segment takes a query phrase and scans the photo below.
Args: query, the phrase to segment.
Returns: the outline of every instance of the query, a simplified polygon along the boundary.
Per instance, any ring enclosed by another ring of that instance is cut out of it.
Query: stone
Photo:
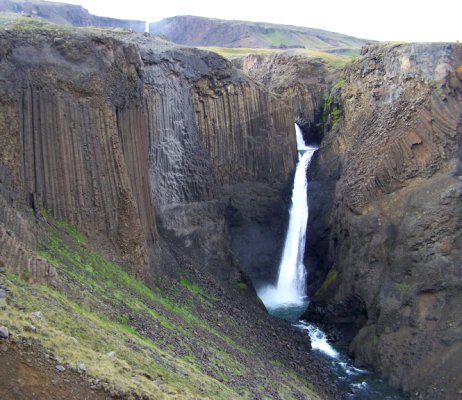
[[[0,326],[0,339],[8,339],[10,335],[9,336],[9,332],[8,329],[4,326]]]
[[[112,352],[109,352],[105,355],[110,358],[115,357],[117,353],[114,351],[110,351]]]
[[[83,363],[77,363],[77,367],[78,371],[83,372],[87,372],[87,368],[85,364]]]
[[[28,332],[35,333],[37,332],[37,328],[35,326],[31,325],[28,325],[23,329]]]
[[[462,320],[461,293],[462,277],[460,273],[462,216],[461,188],[459,179],[461,160],[460,133],[462,83],[455,76],[455,69],[462,64],[461,46],[457,44],[370,45],[365,53],[345,69],[342,89],[337,94],[337,112],[342,115],[336,128],[326,133],[309,172],[309,189],[310,217],[305,265],[310,265],[310,304],[306,317],[318,315],[326,325],[337,324],[348,337],[349,350],[357,361],[373,367],[410,392],[418,392],[425,397],[434,398],[428,393],[433,386],[435,390],[446,389],[448,398],[453,398],[462,384],[459,368],[462,349],[440,344],[449,343],[460,335],[457,326],[447,326],[448,322]]]
[[[46,324],[47,322],[43,315],[44,314],[40,311],[34,311],[36,312],[32,312],[31,315],[33,318],[39,322]]]
[[[59,365],[55,365],[57,366],[55,367],[57,371],[61,373],[65,371],[66,369],[65,367],[60,364],[57,364]]]

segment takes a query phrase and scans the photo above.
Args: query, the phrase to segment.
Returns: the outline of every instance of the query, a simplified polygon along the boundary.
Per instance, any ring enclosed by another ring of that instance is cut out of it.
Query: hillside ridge
[[[167,18],[149,25],[149,33],[163,35],[169,40],[175,43],[196,46],[218,46],[236,48],[246,47],[253,48],[305,48],[336,52],[346,52],[350,49],[356,49],[372,41],[321,29],[288,25],[282,25],[270,23],[219,19],[186,15]]]

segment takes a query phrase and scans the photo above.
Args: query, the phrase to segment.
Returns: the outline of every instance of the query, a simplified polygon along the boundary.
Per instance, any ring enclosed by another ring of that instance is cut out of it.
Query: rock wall
[[[306,317],[354,329],[350,351],[359,364],[372,366],[389,379],[392,384],[409,392],[416,398],[455,399],[462,386],[459,368],[462,357],[461,315],[462,286],[461,261],[462,169],[461,161],[462,119],[462,47],[458,44],[408,44],[365,47],[361,57],[346,69],[341,94],[344,119],[324,139],[313,165],[310,200],[313,205],[310,222],[308,250],[311,265],[318,265],[311,282],[312,303]]]
[[[149,269],[175,273],[175,254],[179,253],[223,281],[240,279],[238,265],[230,250],[227,217],[229,207],[240,194],[228,188],[238,184],[279,187],[289,181],[294,168],[296,156],[292,114],[287,106],[233,68],[230,63],[215,54],[187,48],[180,48],[149,35],[107,32],[95,33],[55,29],[52,33],[42,28],[40,32],[9,28],[0,32],[0,86],[2,107],[0,113],[0,185],[6,199],[10,194],[15,198],[15,210],[32,208],[39,217],[44,209],[49,217],[66,221],[84,232],[135,275],[146,277]],[[259,208],[259,194],[255,192],[254,207]]]
[[[233,60],[233,64],[274,93],[285,97],[294,111],[295,121],[302,129],[306,141],[319,143],[323,133],[318,125],[322,116],[325,96],[331,88],[332,84],[339,76],[339,72],[320,59],[307,57],[299,55],[278,54],[274,55],[251,55]]]
[[[295,137],[292,132],[293,114],[288,104],[270,94],[233,68],[229,62],[212,53],[206,53],[194,49],[168,50],[160,56],[148,53],[142,55],[146,65],[144,79],[153,95],[147,96],[149,109],[162,110],[162,114],[149,112],[154,154],[151,158],[151,173],[152,185],[161,189],[153,192],[159,211],[160,228],[175,247],[185,249],[184,254],[214,270],[217,276],[225,273],[225,279],[232,279],[227,273],[238,277],[237,270],[226,272],[220,265],[240,263],[240,267],[250,274],[256,269],[274,270],[280,246],[281,231],[271,229],[271,224],[283,225],[286,215],[274,211],[285,207],[285,187],[293,172],[296,158]],[[253,225],[257,212],[267,214],[267,220],[273,215],[276,220],[259,228],[276,243],[251,259],[245,257],[248,242],[261,241],[244,226]],[[248,187],[260,187],[249,196]],[[234,217],[237,212],[240,216],[239,222]],[[245,243],[235,245],[241,238]],[[273,196],[268,200],[268,190]],[[230,242],[236,258],[231,253]]]

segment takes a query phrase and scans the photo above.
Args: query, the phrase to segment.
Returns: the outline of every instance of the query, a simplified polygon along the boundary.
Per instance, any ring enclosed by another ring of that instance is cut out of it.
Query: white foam
[[[297,328],[308,331],[309,337],[310,335],[311,345],[312,349],[319,351],[334,359],[338,359],[340,355],[338,351],[333,348],[329,343],[326,334],[322,330],[317,327],[313,325],[302,322],[298,323],[300,324],[293,325]]]

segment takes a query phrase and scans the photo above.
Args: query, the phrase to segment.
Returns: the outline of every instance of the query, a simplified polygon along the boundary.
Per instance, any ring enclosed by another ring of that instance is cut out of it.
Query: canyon
[[[9,325],[15,346],[30,346],[76,371],[76,379],[91,379],[98,394],[137,398],[161,395],[186,398],[341,398],[342,394],[322,363],[309,353],[309,338],[292,330],[287,323],[267,315],[253,288],[275,280],[287,223],[287,212],[297,156],[294,121],[302,128],[306,142],[320,144],[308,171],[310,208],[305,256],[310,305],[303,317],[323,325],[346,347],[358,366],[371,367],[414,399],[455,399],[462,389],[459,366],[462,359],[461,314],[461,215],[462,46],[458,44],[372,44],[362,47],[360,55],[342,69],[325,60],[290,53],[254,54],[230,61],[214,53],[168,42],[165,38],[131,31],[84,29],[49,24],[41,19],[7,15],[0,30],[0,276],[11,293],[0,325]],[[126,360],[117,359],[117,372],[102,378],[99,334],[119,346]],[[24,312],[33,313],[39,305],[50,323],[38,322],[39,334],[31,332]],[[79,355],[67,353],[67,346],[49,338],[59,337],[81,349]],[[75,335],[90,326],[97,340]],[[63,310],[68,311],[77,325],[71,330]],[[78,368],[83,358],[89,367],[88,377]]]
[[[147,34],[74,28],[52,25],[34,18],[8,16],[0,32],[1,51],[0,60],[1,101],[0,134],[0,274],[3,305],[0,321],[11,338],[5,348],[14,374],[0,388],[0,396],[7,399],[50,390],[53,385],[44,381],[41,388],[31,371],[20,367],[24,354],[38,354],[34,365],[42,365],[47,377],[55,360],[57,374],[67,371],[100,396],[130,398],[241,398],[271,396],[277,398],[337,398],[340,394],[327,369],[307,352],[310,340],[284,322],[268,316],[232,248],[245,252],[255,230],[273,245],[248,260],[248,267],[277,264],[277,254],[283,238],[288,197],[297,154],[291,105],[258,85],[214,53],[178,46]],[[68,389],[81,392],[80,385]]]

